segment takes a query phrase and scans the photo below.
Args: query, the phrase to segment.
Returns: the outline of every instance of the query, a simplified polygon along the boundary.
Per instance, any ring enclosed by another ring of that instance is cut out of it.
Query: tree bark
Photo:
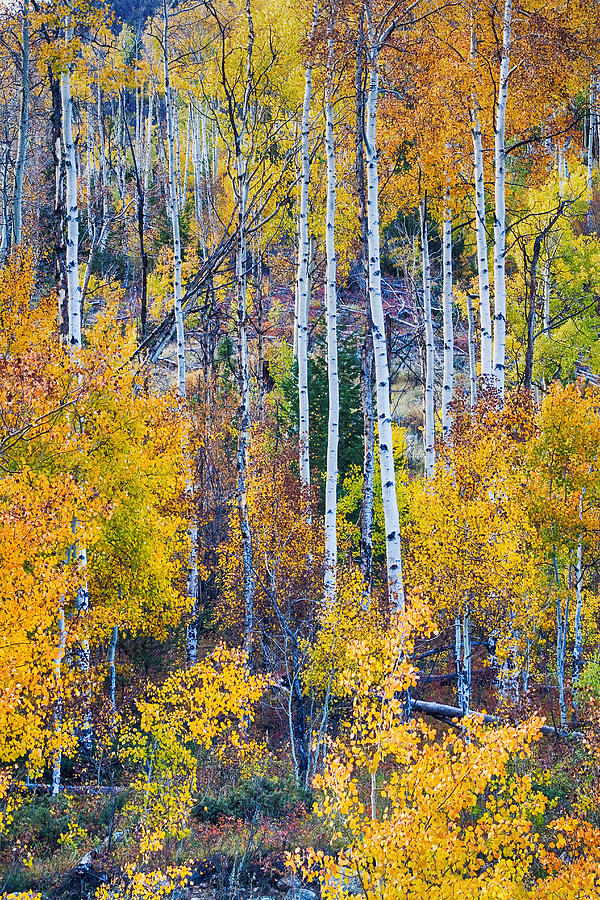
[[[66,257],[66,269],[68,304],[68,341],[71,346],[80,347],[82,326],[81,319],[81,292],[79,280],[79,263],[78,259],[79,239],[79,220],[77,186],[77,163],[72,124],[73,120],[73,101],[71,89],[71,74],[68,67],[60,76],[60,86],[62,117],[62,132],[64,152],[66,220],[67,224]],[[68,19],[64,30],[67,44],[72,39],[73,29]]]
[[[163,0],[164,21],[163,46],[164,79],[167,126],[167,137],[169,156],[169,177],[174,261],[173,259],[174,284],[174,311],[176,330],[177,356],[177,379],[179,396],[186,397],[186,377],[185,336],[182,303],[182,268],[177,176],[176,168],[173,115],[169,70],[168,35],[168,13],[167,0]]]
[[[368,604],[371,597],[373,584],[372,561],[373,555],[374,483],[375,461],[375,421],[372,384],[373,372],[373,350],[371,333],[367,333],[361,349],[361,367],[360,371],[363,414],[364,455],[363,462],[363,482],[360,531],[360,562],[365,588],[365,598]]]
[[[188,564],[188,573],[187,588],[188,596],[191,600],[191,614],[186,635],[186,659],[188,667],[196,664],[198,655],[198,616],[199,612],[198,605],[199,582],[198,571],[198,530],[196,518],[196,511],[193,507],[192,512],[193,520],[189,529],[190,549]],[[187,492],[192,505],[194,495],[193,486],[190,485]]]
[[[63,343],[67,343],[69,336],[69,313],[66,268],[66,249],[64,224],[65,216],[63,196],[63,177],[64,171],[62,145],[62,120],[60,87],[59,80],[55,78],[49,66],[48,72],[51,86],[52,104],[51,124],[52,128],[52,142],[55,186],[53,216],[54,221],[55,249],[56,283],[58,306],[58,325],[60,338]]]
[[[328,420],[327,465],[325,495],[325,536],[324,585],[327,604],[331,606],[335,602],[337,561],[337,494],[339,427],[339,386],[337,332],[337,308],[335,230],[336,176],[333,100],[333,46],[334,10],[331,15],[329,29],[328,66],[325,101],[327,173],[326,222],[325,242],[326,246],[326,310],[327,332],[328,388],[329,403]]]
[[[56,694],[54,713],[54,731],[60,736],[62,730],[63,722],[62,679],[61,669],[66,647],[66,629],[63,604],[61,602],[58,612],[58,641],[57,650],[54,662],[54,678]],[[56,796],[60,793],[61,776],[62,750],[60,744],[52,763],[52,786],[51,790],[52,796]]]
[[[363,83],[364,65],[364,5],[360,12],[356,59],[355,86],[356,125],[355,137],[358,214],[361,233],[361,282],[364,287],[365,319],[365,336],[361,349],[360,381],[363,416],[363,440],[364,444],[363,467],[363,481],[360,526],[360,564],[364,582],[365,604],[369,604],[372,593],[373,519],[375,456],[375,419],[373,399],[373,346],[372,333],[373,327],[369,300],[368,269],[369,249],[364,160],[365,96]]]
[[[111,708],[113,715],[116,715],[116,671],[115,666],[116,650],[118,639],[118,626],[115,625],[112,631],[111,640],[109,648],[109,661],[110,683],[110,690]]]
[[[244,154],[244,144],[248,123],[252,85],[252,60],[255,35],[249,0],[246,0],[246,15],[248,26],[248,42],[246,52],[246,67],[244,97],[240,108],[231,92],[228,97],[229,119],[234,138],[236,161],[236,178],[234,190],[238,211],[238,242],[236,260],[236,282],[238,329],[238,377],[240,396],[237,459],[238,487],[238,513],[241,531],[244,578],[244,646],[250,668],[253,662],[255,573],[253,563],[253,546],[247,500],[247,478],[248,458],[251,436],[250,380],[249,375],[247,325],[247,206],[249,193],[248,164]],[[240,118],[238,128],[237,114]]]
[[[386,556],[389,599],[391,607],[397,611],[404,609],[404,591],[402,575],[401,541],[393,448],[393,439],[390,396],[390,379],[381,283],[378,159],[376,145],[376,113],[379,75],[378,66],[380,46],[375,36],[369,2],[367,8],[369,38],[369,86],[367,100],[367,121],[365,133],[365,156],[367,176],[367,211],[369,258],[369,292],[373,329],[373,341],[377,390],[378,439],[386,542]]]
[[[466,296],[467,309],[468,331],[468,349],[469,371],[470,405],[472,411],[475,407],[477,398],[477,378],[476,361],[475,332],[474,315],[472,299],[471,295],[467,291]]]
[[[579,511],[580,531],[577,543],[575,573],[576,604],[574,628],[574,636],[572,680],[575,686],[582,670],[584,661],[583,654],[583,638],[582,619],[583,603],[582,580],[583,575],[582,564],[583,518],[584,489],[582,488],[579,505]]]
[[[537,301],[537,271],[543,236],[542,234],[538,234],[534,242],[532,257],[529,274],[526,301],[526,346],[524,376],[524,389],[531,392],[534,356],[535,325]]]
[[[424,414],[423,435],[425,462],[425,476],[428,480],[433,477],[435,464],[435,444],[434,371],[434,342],[431,299],[431,280],[428,239],[427,212],[427,201],[425,195],[420,206],[423,280],[423,301],[425,340],[424,381]]]
[[[506,326],[506,165],[505,126],[511,46],[512,0],[505,0],[503,23],[503,38],[496,109],[495,138],[495,208],[494,231],[494,321],[493,366],[494,385],[502,398],[505,390]]]
[[[462,617],[458,613],[455,620],[455,661],[457,673],[457,701],[463,715],[468,715],[470,710],[471,688],[471,642],[470,619],[468,611],[464,610]]]
[[[29,116],[29,93],[30,44],[29,27],[29,0],[23,0],[22,19],[22,58],[21,81],[21,98],[18,143],[15,171],[14,198],[13,207],[13,240],[15,245],[20,245],[22,236],[22,208],[24,173],[27,151]]]
[[[0,142],[0,172],[1,194],[0,212],[1,216],[0,235],[0,264],[3,263],[10,248],[11,236],[11,225],[9,207],[9,179],[10,157],[10,146],[7,140],[6,142]]]
[[[310,517],[310,438],[309,415],[308,360],[308,332],[310,299],[309,286],[310,240],[308,215],[309,211],[310,163],[310,107],[312,95],[312,64],[309,60],[305,69],[305,81],[301,125],[301,158],[298,265],[296,284],[297,312],[297,346],[299,421],[299,457],[300,479],[307,506],[307,512]],[[318,15],[318,8],[315,4],[311,34],[312,39]]]
[[[443,373],[442,396],[442,434],[444,442],[449,442],[452,426],[452,419],[451,406],[453,398],[454,376],[454,336],[452,294],[453,280],[452,257],[452,222],[450,208],[446,205],[444,209],[443,226],[443,289],[442,294],[443,316]]]
[[[588,228],[592,227],[592,215],[591,204],[593,192],[593,174],[594,152],[594,138],[596,131],[596,75],[595,71],[592,75],[590,83],[590,102],[588,132],[587,151],[587,171],[586,175],[587,189],[587,200],[588,204],[587,217]]]
[[[568,635],[570,596],[567,591],[564,610],[561,599],[561,590],[556,549],[553,554],[553,561],[556,584],[556,622],[557,626],[556,635],[556,667],[559,697],[560,722],[561,728],[565,728],[567,719],[566,710],[565,672],[566,664],[566,644]]]
[[[481,340],[481,379],[490,379],[492,375],[492,327],[490,297],[490,287],[485,205],[485,188],[482,138],[479,114],[480,108],[476,93],[474,93],[472,115],[472,136],[474,156],[475,200],[475,228],[476,234]],[[471,59],[475,58],[477,51],[476,33],[472,26],[471,35]]]

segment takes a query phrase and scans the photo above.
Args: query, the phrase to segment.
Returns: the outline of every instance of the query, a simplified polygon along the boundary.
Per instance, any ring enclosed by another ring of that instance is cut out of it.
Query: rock
[[[287,900],[317,900],[317,893],[301,886],[290,889],[285,896]]]
[[[75,870],[85,870],[89,869],[92,864],[93,859],[95,855],[94,851],[90,850],[84,855],[75,868]]]
[[[349,896],[357,896],[363,893],[361,882],[356,873],[347,867],[342,867],[339,878],[335,879],[335,880],[340,886],[345,894]]]

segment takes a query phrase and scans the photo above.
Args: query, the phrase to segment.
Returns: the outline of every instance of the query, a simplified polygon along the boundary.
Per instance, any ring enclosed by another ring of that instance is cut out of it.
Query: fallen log
[[[95,795],[104,794],[116,794],[121,793],[127,790],[127,786],[81,785],[61,785],[60,793],[83,794]],[[36,792],[42,794],[51,794],[53,785],[44,783],[31,783],[19,782],[19,788],[28,791]]]
[[[466,716],[462,709],[444,704],[419,700],[413,700],[410,705],[411,711],[421,713],[427,715],[445,722],[450,722],[454,719],[459,719]],[[580,739],[584,737],[583,732],[571,731],[563,731],[554,727],[545,725],[540,729],[543,735],[557,737],[566,737]],[[492,724],[499,725],[503,724],[502,720],[496,716],[470,710],[468,715],[476,716],[482,719],[485,724]]]

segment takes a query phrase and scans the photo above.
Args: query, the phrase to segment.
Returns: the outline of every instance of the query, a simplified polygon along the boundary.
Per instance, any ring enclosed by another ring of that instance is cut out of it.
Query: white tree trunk
[[[20,245],[22,233],[22,205],[24,174],[28,137],[29,111],[29,78],[30,48],[29,25],[29,0],[24,0],[22,12],[22,60],[21,83],[21,102],[18,141],[17,154],[15,166],[15,179],[13,209],[13,236],[15,245]]]
[[[172,115],[172,123],[174,143],[175,175],[178,206],[181,211],[182,205],[181,189],[182,185],[181,172],[181,157],[180,134],[179,109],[179,103],[177,91],[172,87],[170,96]]]
[[[196,522],[196,513],[194,509],[193,514],[194,518],[192,526],[189,530],[190,548],[187,589],[188,595],[191,599],[191,618],[187,627],[186,642],[186,658],[188,666],[196,665],[198,654],[198,590],[199,586],[198,565],[198,530]],[[190,486],[189,495],[193,501],[193,488]]]
[[[582,580],[582,553],[583,531],[583,513],[584,491],[582,489],[579,506],[579,511],[580,531],[577,544],[575,573],[576,604],[574,630],[573,665],[572,681],[575,686],[583,667],[583,638],[582,619],[583,603]]]
[[[473,95],[472,127],[475,191],[475,228],[476,236],[481,338],[481,378],[486,379],[492,378],[492,326],[490,296],[490,287],[486,223],[484,165],[479,101],[475,91]],[[475,29],[471,26],[471,61],[475,59],[477,52],[477,43]]]
[[[451,405],[453,398],[454,376],[454,337],[452,295],[453,280],[452,257],[452,222],[450,209],[447,205],[444,210],[442,243],[443,241],[443,289],[442,293],[443,315],[443,373],[442,396],[442,433],[444,442],[449,442],[452,425]]]
[[[333,63],[333,37],[329,38],[329,66],[325,107],[326,129],[325,139],[327,166],[326,231],[325,235],[326,251],[326,314],[329,402],[326,487],[325,492],[325,564],[324,581],[326,601],[330,606],[334,603],[336,594],[337,548],[337,494],[339,427],[339,383],[337,337],[337,303],[336,280],[335,225],[336,180],[333,106],[331,92],[331,83]]]
[[[242,551],[244,575],[245,634],[244,647],[250,668],[252,664],[254,637],[254,613],[255,575],[253,563],[253,546],[247,502],[247,480],[248,458],[251,436],[250,380],[249,375],[247,327],[247,208],[249,193],[248,163],[244,156],[244,145],[249,116],[252,85],[252,60],[255,35],[250,4],[250,0],[246,0],[246,13],[248,28],[248,41],[246,55],[246,75],[244,97],[241,108],[237,107],[240,117],[239,125],[232,117],[231,126],[236,140],[236,181],[234,190],[238,209],[238,243],[236,265],[236,278],[238,325],[238,371],[240,403],[237,459],[238,481],[238,511],[242,541]],[[235,115],[230,104],[230,117]]]
[[[423,435],[425,462],[425,479],[431,479],[434,473],[435,459],[434,357],[434,342],[431,297],[431,279],[429,253],[426,198],[424,198],[420,206],[422,253],[423,308],[424,316],[425,340],[424,391],[424,412]]]
[[[468,327],[468,349],[469,371],[470,401],[470,408],[474,409],[477,399],[477,379],[476,358],[475,335],[474,313],[471,295],[467,292],[466,296]]]
[[[89,102],[86,106],[86,222],[88,237],[92,242],[94,238],[95,224],[92,219],[92,209],[94,157],[93,150],[92,125],[92,120]],[[82,295],[85,299],[85,291],[82,290]]]
[[[565,679],[566,645],[568,630],[569,600],[569,596],[567,595],[564,612],[562,609],[560,595],[557,595],[557,676],[559,696],[560,724],[563,729],[566,725],[567,721],[566,702]]]
[[[298,325],[299,309],[298,286],[297,278],[294,287],[294,309],[293,332],[293,356],[294,360],[297,360],[298,354]],[[300,258],[298,253],[297,272],[300,266]],[[300,229],[299,222],[298,224],[298,232]]]
[[[135,89],[135,156],[137,161],[141,161],[142,155],[143,125],[143,84],[141,86]]]
[[[505,0],[503,27],[503,41],[496,109],[495,138],[495,207],[494,230],[494,326],[493,365],[494,385],[503,398],[505,389],[506,329],[506,165],[505,126],[510,60],[512,13],[512,0]]]
[[[117,180],[121,202],[124,206],[126,202],[125,142],[125,113],[123,99],[123,95],[119,94],[117,105],[118,114],[116,128],[117,150]]]
[[[246,226],[246,206],[248,195],[245,168],[240,157],[238,161],[239,217],[239,238],[236,274],[238,301],[238,355],[240,402],[240,421],[238,439],[237,464],[238,472],[238,510],[242,540],[242,550],[244,574],[245,630],[245,649],[250,660],[252,656],[254,627],[254,609],[255,577],[253,563],[252,535],[250,525],[247,501],[247,476],[248,456],[251,438],[251,421],[250,388],[248,357],[246,297],[247,293],[246,267],[247,261]]]
[[[65,200],[67,224],[66,263],[69,327],[69,345],[76,347],[81,347],[81,294],[79,278],[78,248],[79,244],[79,220],[77,190],[77,170],[76,149],[73,137],[73,100],[71,90],[71,71],[67,68],[60,76],[60,84],[65,171]],[[68,21],[65,30],[66,43],[70,43],[73,33],[72,27]]]
[[[66,647],[66,630],[63,603],[61,602],[58,612],[58,641],[57,650],[54,662],[54,675],[56,695],[54,713],[54,730],[56,734],[61,735],[63,722],[62,678],[61,669]],[[61,780],[61,773],[62,751],[59,746],[52,764],[52,796],[57,796],[60,790]]]
[[[155,91],[154,84],[152,80],[148,102],[146,129],[146,141],[144,161],[144,172],[143,177],[144,195],[147,196],[149,186],[152,156],[152,138],[154,110],[154,95]]]
[[[213,213],[216,208],[216,198],[217,194],[216,185],[216,176],[217,154],[216,137],[217,131],[213,132],[213,138],[215,142],[214,153],[214,158],[215,172],[211,174],[211,167],[209,155],[209,148],[207,130],[207,105],[205,102],[202,107],[200,118],[201,128],[201,139],[202,163],[204,176],[202,184],[202,188],[204,191],[204,205],[206,209],[207,221],[207,225],[212,228],[213,218]],[[203,240],[205,247],[207,241],[206,226],[203,232]],[[214,183],[214,189],[211,187]]]
[[[0,162],[1,167],[0,172],[1,191],[0,212],[2,220],[1,224],[0,243],[0,264],[4,261],[6,254],[10,247],[11,230],[9,206],[9,194],[8,177],[10,162],[10,146],[8,142],[6,143],[0,143],[0,152],[2,155]]]
[[[569,626],[570,595],[567,591],[563,610],[561,596],[557,557],[555,550],[553,558],[557,588],[556,603],[556,613],[557,635],[556,639],[557,667],[557,677],[559,697],[560,720],[561,728],[565,728],[567,719],[566,710],[566,703],[565,680],[566,648]]]
[[[590,84],[590,102],[588,131],[587,152],[587,195],[588,209],[587,214],[588,222],[588,226],[591,226],[591,205],[593,189],[594,138],[596,131],[596,74],[593,73]]]
[[[490,379],[492,375],[492,330],[487,237],[485,217],[485,195],[483,157],[481,132],[478,118],[474,118],[473,132],[475,183],[475,221],[479,292],[479,307],[481,334],[480,338],[481,350],[481,377]]]
[[[104,120],[102,105],[102,91],[98,83],[97,92],[97,109],[98,139],[99,145],[98,152],[100,171],[100,182],[99,189],[101,193],[101,236],[99,244],[100,251],[104,251],[108,229],[104,227],[108,219],[108,206],[107,202],[108,192],[107,164],[106,143],[105,139]]]
[[[174,291],[173,295],[177,350],[177,370],[178,390],[181,397],[186,397],[186,377],[185,336],[182,303],[182,270],[178,196],[172,102],[170,86],[168,47],[168,14],[166,0],[164,0],[164,14],[163,55],[168,147],[169,155],[169,168],[170,200],[174,254],[173,267],[174,277],[173,281]]]
[[[199,111],[194,101],[192,101],[192,158],[194,182],[194,199],[196,220],[198,224],[199,232],[202,232],[202,185],[204,177],[202,169],[200,137]]]
[[[549,245],[548,247],[545,260],[544,271],[544,295],[543,318],[543,330],[547,333],[550,327],[550,309],[551,287],[551,257]],[[550,236],[548,236],[548,244],[550,243]]]
[[[192,103],[190,102],[188,114],[186,133],[186,149],[184,170],[182,188],[182,207],[185,207],[187,196],[187,188],[189,164],[190,152],[191,123],[192,111]]]
[[[76,538],[78,526],[75,516],[72,521],[72,531],[74,538],[72,552],[75,558],[75,564],[80,575],[80,583],[77,589],[75,606],[78,623],[81,630],[81,634],[76,654],[77,666],[83,676],[84,682],[82,695],[85,705],[82,718],[81,743],[87,752],[91,751],[93,738],[91,716],[91,686],[89,682],[90,672],[90,646],[86,631],[89,608],[89,592],[87,578],[87,550],[85,545],[79,545]]]
[[[310,301],[309,286],[310,240],[308,215],[309,211],[310,165],[310,107],[312,95],[312,65],[308,63],[305,70],[305,81],[301,125],[301,169],[300,192],[298,265],[296,284],[297,315],[296,319],[297,337],[299,424],[299,463],[301,486],[307,497],[310,489],[310,448],[308,370],[308,330]],[[313,22],[313,32],[316,22],[317,8],[315,7]]]
[[[471,688],[471,634],[470,617],[466,608],[462,617],[458,613],[455,620],[455,661],[457,673],[457,705],[462,711],[464,715],[468,715],[470,710]]]
[[[109,650],[110,693],[111,703],[111,709],[114,716],[116,713],[116,670],[115,666],[116,650],[118,639],[118,627],[116,624],[113,628]]]
[[[376,383],[379,455],[381,471],[382,495],[386,541],[387,578],[390,606],[397,611],[404,609],[404,591],[402,575],[401,541],[393,448],[393,438],[390,399],[390,377],[381,286],[380,253],[379,189],[378,166],[376,143],[376,113],[378,93],[378,67],[379,47],[375,39],[372,19],[369,7],[369,83],[366,112],[365,155],[367,178],[367,228],[369,252],[369,296],[372,314]]]
[[[369,316],[367,327],[369,329],[362,346],[360,376],[363,419],[364,452],[363,461],[363,483],[360,526],[361,530],[360,548],[361,568],[364,580],[365,608],[370,604],[373,584],[372,564],[373,560],[374,479],[375,469],[375,421],[372,385],[372,367],[373,353],[370,320]]]
[[[213,195],[216,199],[218,186],[219,162],[219,144],[218,139],[219,135],[215,116],[212,123],[212,173]]]

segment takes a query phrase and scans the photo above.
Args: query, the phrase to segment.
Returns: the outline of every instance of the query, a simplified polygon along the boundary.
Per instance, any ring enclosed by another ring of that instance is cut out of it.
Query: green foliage
[[[343,485],[346,478],[353,468],[362,465],[363,443],[363,427],[360,397],[360,365],[355,336],[349,335],[340,339],[338,349],[338,359],[340,402],[339,440],[338,463],[339,485]],[[328,421],[328,383],[327,362],[324,339],[319,338],[308,363],[309,398],[310,404],[310,449],[312,478],[315,483],[324,483],[326,472]],[[298,433],[298,382],[297,363],[282,380],[282,389],[289,426],[292,433]]]
[[[222,817],[251,820],[258,814],[275,819],[282,819],[300,804],[308,805],[309,799],[307,792],[296,786],[292,778],[263,777],[249,780],[242,780],[228,795],[216,797],[208,795],[200,796],[193,810],[193,815],[201,820],[216,823]]]
[[[600,655],[597,655],[594,659],[588,662],[579,676],[576,688],[576,695],[578,702],[586,702],[590,700],[600,701]]]
[[[355,464],[349,471],[343,483],[342,495],[338,507],[338,512],[340,532],[349,538],[354,549],[358,554],[359,542],[358,522],[362,501],[362,494],[364,481],[362,467]],[[385,559],[385,530],[381,483],[381,472],[376,440],[375,459],[373,508],[373,559],[382,563]],[[404,431],[394,422],[393,429],[397,495],[401,520],[405,519],[408,511],[406,442]]]

